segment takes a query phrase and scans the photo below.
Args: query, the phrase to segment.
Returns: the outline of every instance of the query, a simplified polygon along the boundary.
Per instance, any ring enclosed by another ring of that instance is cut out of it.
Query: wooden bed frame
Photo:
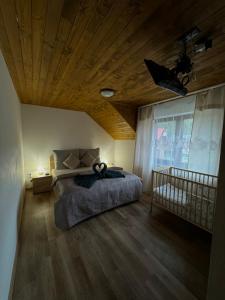
[[[54,156],[52,153],[49,159],[50,169],[50,174],[52,174],[52,170],[55,169],[55,163]]]

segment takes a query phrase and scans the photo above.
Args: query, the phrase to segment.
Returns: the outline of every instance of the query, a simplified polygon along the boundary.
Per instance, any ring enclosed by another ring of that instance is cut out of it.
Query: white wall
[[[22,148],[21,124],[20,111],[20,105],[5,63],[0,51],[0,136],[0,300],[7,300],[10,287],[11,278],[17,244],[18,221],[23,194],[23,188],[24,184],[23,175]]]
[[[90,117],[86,113],[82,112],[43,107],[30,105],[22,105],[22,118],[23,130],[24,152],[25,174],[35,171],[39,165],[43,166],[44,168],[49,169],[49,159],[50,155],[54,149],[86,148],[93,148],[100,147],[101,160],[108,162],[114,162],[114,141],[112,137]]]
[[[36,171],[38,167],[43,167],[49,171],[49,158],[53,149],[86,148],[91,148],[100,147],[101,155],[101,160],[110,163],[114,163],[128,171],[132,171],[134,154],[135,141],[133,140],[123,141],[115,140],[100,126],[90,117],[86,113],[82,112],[59,109],[23,104],[22,107],[22,119],[23,133],[24,153],[25,175]]]
[[[132,172],[133,168],[134,155],[135,149],[135,140],[116,140],[115,143],[115,165],[120,166],[121,166],[127,171]]]

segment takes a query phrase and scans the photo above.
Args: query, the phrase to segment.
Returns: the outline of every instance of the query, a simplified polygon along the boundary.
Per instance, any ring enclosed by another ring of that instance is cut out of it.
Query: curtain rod
[[[183,96],[176,96],[174,97],[173,97],[159,101],[158,101],[151,103],[141,106],[137,107],[139,108],[137,109],[142,108],[155,105],[158,104],[159,104],[171,101],[183,98],[186,98]],[[215,85],[205,88],[199,89],[199,90],[188,93],[187,94],[186,96],[190,96],[196,94],[206,91],[216,88],[220,87],[225,86],[225,82],[220,84]]]

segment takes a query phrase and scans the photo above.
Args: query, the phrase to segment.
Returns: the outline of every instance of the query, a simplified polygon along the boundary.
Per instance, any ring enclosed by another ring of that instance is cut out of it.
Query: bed
[[[77,185],[74,181],[74,176],[79,175],[85,175],[93,173],[92,166],[80,166],[75,169],[56,169],[56,163],[53,157],[51,155],[50,164],[54,181],[54,191],[56,195],[55,210],[55,223],[57,227],[64,230],[68,229],[81,222],[91,217],[119,206],[139,200],[142,192],[142,184],[140,178],[133,174],[120,170],[120,172],[126,177],[122,178],[105,179],[97,180],[91,188],[87,188]]]
[[[217,185],[218,177],[211,175],[173,167],[162,169],[157,171],[153,171],[152,184],[151,211],[153,205],[160,207],[169,211],[199,227],[211,233],[213,229],[213,223],[215,210],[217,190]]]

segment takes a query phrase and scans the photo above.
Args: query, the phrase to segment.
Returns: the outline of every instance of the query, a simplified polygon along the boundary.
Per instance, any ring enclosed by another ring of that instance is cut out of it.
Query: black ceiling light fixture
[[[186,85],[190,82],[191,78],[191,74],[193,66],[190,56],[187,55],[187,44],[192,41],[192,47],[191,54],[202,52],[207,50],[207,49],[212,47],[212,41],[209,37],[205,38],[205,37],[198,40],[193,44],[193,39],[199,37],[200,31],[198,27],[194,27],[181,36],[177,41],[183,45],[183,49],[178,59],[177,59],[175,67],[169,70],[167,67],[160,65],[155,62],[151,60],[143,59],[156,85],[169,90],[179,95],[185,96],[188,91]]]

